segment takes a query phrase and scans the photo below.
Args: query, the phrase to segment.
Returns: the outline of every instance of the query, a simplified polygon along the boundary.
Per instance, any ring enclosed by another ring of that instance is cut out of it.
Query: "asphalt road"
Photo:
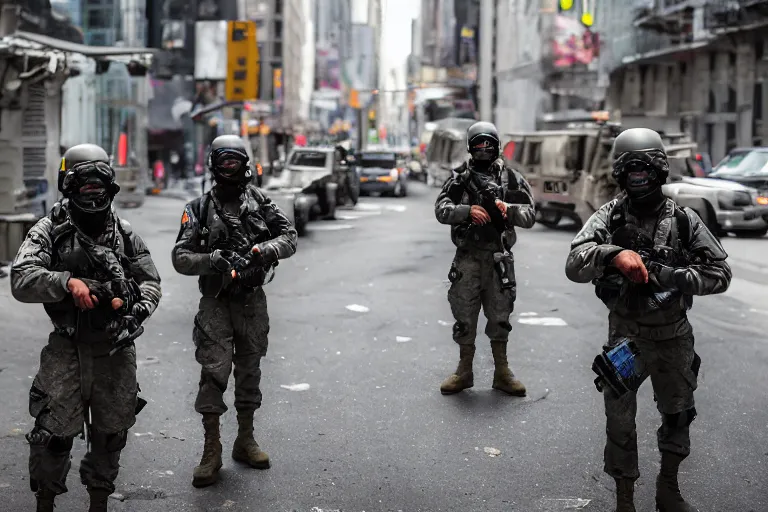
[[[146,240],[163,277],[163,302],[138,344],[140,383],[149,404],[139,417],[123,455],[117,493],[125,501],[111,500],[112,510],[125,512],[202,511],[496,511],[613,510],[613,481],[602,472],[604,421],[601,397],[592,384],[591,363],[606,336],[606,311],[589,286],[567,282],[562,269],[573,232],[535,228],[521,234],[516,253],[519,288],[509,355],[513,368],[529,388],[529,398],[511,398],[491,389],[492,363],[487,338],[479,337],[474,389],[459,395],[442,397],[438,385],[455,367],[458,349],[451,339],[451,315],[446,299],[448,270],[453,252],[447,227],[436,223],[432,209],[436,191],[414,184],[408,198],[364,198],[357,208],[339,213],[339,220],[314,224],[294,257],[280,264],[276,280],[267,287],[271,319],[270,350],[263,364],[264,405],[258,414],[257,437],[272,459],[273,467],[266,471],[246,469],[228,458],[236,426],[233,409],[224,416],[225,467],[218,485],[200,490],[191,487],[191,473],[202,452],[202,427],[193,406],[199,375],[190,334],[198,298],[195,279],[175,274],[169,258],[184,203],[169,198],[149,198],[142,208],[123,213]],[[767,375],[768,292],[754,265],[736,265],[733,286],[725,295],[698,299],[691,315],[703,364],[696,398],[699,415],[692,427],[693,454],[682,466],[681,487],[701,511],[754,512],[768,510]],[[0,280],[0,371],[0,511],[33,510],[34,499],[27,482],[27,447],[23,435],[33,426],[27,412],[27,394],[49,326],[41,306],[17,304],[9,295],[7,278]],[[653,511],[654,478],[658,468],[655,430],[660,422],[648,383],[641,390],[638,418],[641,476],[637,493],[638,511]],[[76,472],[85,446],[77,440],[68,493],[59,498],[57,512],[83,511],[87,499]],[[768,239],[728,241],[735,263],[764,261]]]

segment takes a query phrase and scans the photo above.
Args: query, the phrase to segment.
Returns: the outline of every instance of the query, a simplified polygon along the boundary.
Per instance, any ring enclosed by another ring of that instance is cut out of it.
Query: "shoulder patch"
[[[186,207],[181,218],[181,224],[184,225],[188,224],[190,221],[190,217],[188,213],[187,209]]]

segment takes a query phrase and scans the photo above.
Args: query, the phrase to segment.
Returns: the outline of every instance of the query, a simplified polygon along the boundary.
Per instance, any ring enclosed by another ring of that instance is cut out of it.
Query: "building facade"
[[[544,0],[540,2],[526,2],[519,0],[500,0],[497,7],[495,57],[496,98],[495,119],[501,131],[530,131],[546,127],[550,124],[583,118],[587,112],[599,108],[603,100],[607,83],[600,73],[599,62],[600,48],[600,34],[597,26],[587,27],[580,21],[583,14],[581,5],[575,5],[570,11],[562,12],[558,9],[556,0]]]
[[[708,152],[715,163],[721,159],[734,147],[768,144],[768,86],[768,53],[763,29],[768,25],[768,1],[748,0],[661,0],[657,2],[637,1],[631,10],[617,9],[602,1],[598,17],[603,19],[606,47],[612,50],[601,57],[603,71],[610,75],[610,85],[606,99],[608,108],[627,126],[644,126],[669,132],[689,134],[698,143],[700,152]]]

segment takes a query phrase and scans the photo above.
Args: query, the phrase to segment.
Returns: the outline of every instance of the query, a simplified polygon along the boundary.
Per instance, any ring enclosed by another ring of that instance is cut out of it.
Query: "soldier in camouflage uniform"
[[[642,370],[638,377],[639,383],[649,374],[662,423],[658,431],[658,447],[661,453],[661,468],[656,487],[656,505],[661,512],[692,512],[697,510],[681,497],[677,479],[679,465],[690,453],[689,426],[695,418],[694,397],[700,360],[694,349],[694,335],[686,314],[692,303],[692,297],[721,293],[727,290],[732,276],[724,249],[693,210],[681,208],[663,195],[661,187],[666,181],[669,169],[661,137],[652,130],[636,128],[623,131],[614,141],[614,176],[623,191],[623,196],[602,206],[586,223],[573,241],[566,265],[566,275],[572,281],[580,283],[595,282],[597,294],[609,308],[609,340],[604,348],[606,352],[626,339],[634,342]],[[604,457],[604,470],[617,481],[617,512],[635,512],[633,496],[635,480],[639,479],[636,425],[636,391],[631,389],[620,396],[609,386],[603,389],[607,424],[607,440]],[[622,223],[641,229],[656,248],[668,247],[680,254],[687,254],[686,263],[676,267],[643,257],[618,241]],[[651,285],[653,293],[641,292]]]
[[[181,274],[199,276],[199,286],[202,296],[194,323],[193,339],[196,345],[196,360],[203,366],[195,408],[202,416],[205,438],[202,460],[194,470],[193,486],[202,487],[216,483],[222,465],[220,435],[220,416],[228,410],[222,398],[234,363],[235,389],[235,404],[239,428],[232,452],[233,459],[259,469],[270,468],[269,456],[261,450],[253,435],[253,415],[262,402],[260,360],[267,354],[269,323],[266,298],[262,285],[270,280],[278,260],[293,256],[297,246],[297,233],[289,220],[263,192],[251,183],[252,175],[245,146],[239,136],[219,136],[213,141],[208,162],[215,184],[212,191],[186,205],[181,222],[181,228],[172,256],[174,267]]]
[[[42,303],[55,328],[41,354],[40,367],[31,389],[29,407],[36,424],[27,436],[30,446],[30,483],[37,496],[37,511],[53,512],[55,496],[67,492],[66,483],[74,437],[82,432],[84,423],[89,426],[90,449],[80,465],[81,480],[90,494],[90,512],[107,511],[107,498],[115,489],[114,482],[118,474],[120,454],[126,444],[128,429],[135,424],[135,416],[142,406],[136,376],[136,352],[132,341],[115,351],[116,332],[139,332],[139,327],[155,310],[161,297],[160,278],[144,242],[112,209],[112,201],[119,188],[107,154],[98,146],[86,144],[72,147],[63,156],[58,186],[65,199],[30,230],[11,267],[12,295],[21,302]]]
[[[514,257],[511,250],[516,241],[515,227],[531,228],[535,221],[535,209],[530,187],[520,173],[506,167],[500,158],[500,142],[496,128],[492,123],[479,122],[468,128],[467,141],[470,160],[454,171],[455,175],[445,183],[435,203],[435,213],[439,223],[451,225],[451,238],[457,249],[449,274],[450,286],[448,298],[455,321],[453,328],[453,339],[459,345],[460,359],[456,371],[441,384],[442,394],[452,394],[473,387],[473,363],[477,325],[481,306],[487,319],[486,334],[490,338],[495,367],[492,387],[514,396],[525,396],[526,388],[513,374],[508,365],[507,356],[508,336],[512,328],[509,320],[516,298],[516,284],[514,272]],[[483,206],[479,204],[477,192],[481,190],[490,190],[492,195]],[[492,223],[492,216],[497,216],[499,223]]]

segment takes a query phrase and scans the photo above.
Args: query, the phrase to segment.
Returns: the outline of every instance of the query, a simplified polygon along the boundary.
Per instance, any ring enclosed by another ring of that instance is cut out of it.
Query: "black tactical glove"
[[[225,254],[231,252],[217,249],[210,254],[210,267],[215,270],[221,273],[225,273],[230,270],[232,266]]]
[[[141,291],[137,283],[132,279],[116,279],[110,282],[110,286],[114,297],[121,299],[123,303],[122,311],[130,312],[141,300]]]
[[[233,251],[222,251],[223,257],[230,263],[230,267],[239,272],[249,266],[250,261],[246,258],[238,254]]]
[[[149,308],[143,303],[139,302],[140,303],[135,304],[130,311],[130,315],[137,320],[140,325],[149,318],[150,314]]]
[[[650,261],[646,266],[649,276],[649,280],[663,290],[674,290],[678,289],[675,277],[675,269],[671,267],[664,265],[654,261]]]

